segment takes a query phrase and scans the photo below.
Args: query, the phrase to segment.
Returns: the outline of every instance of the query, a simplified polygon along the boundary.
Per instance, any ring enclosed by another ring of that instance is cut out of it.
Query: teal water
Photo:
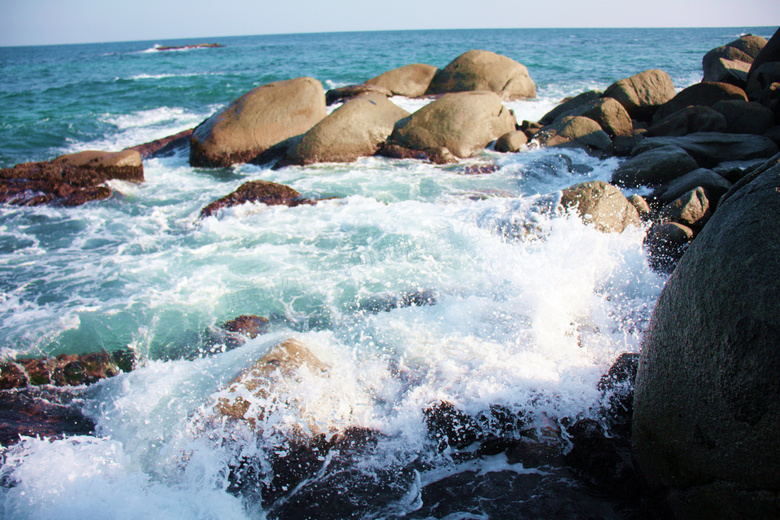
[[[224,448],[224,431],[204,430],[204,421],[223,386],[275,343],[295,335],[333,367],[325,377],[302,376],[273,399],[300,405],[280,408],[266,419],[268,432],[314,422],[324,427],[367,426],[389,435],[392,453],[412,458],[432,450],[422,423],[422,409],[444,399],[474,414],[496,403],[556,419],[589,416],[597,402],[596,381],[622,351],[635,351],[665,278],[651,271],[641,244],[646,230],[635,228],[618,235],[601,234],[578,221],[543,210],[561,189],[585,180],[608,180],[619,160],[598,161],[582,153],[539,150],[507,155],[488,151],[452,167],[370,157],[348,165],[329,164],[276,170],[250,164],[215,170],[190,168],[185,155],[145,161],[145,184],[112,183],[113,198],[75,208],[0,206],[0,354],[5,358],[132,348],[142,368],[95,386],[84,405],[98,425],[98,437],[28,442],[8,453],[2,472],[19,484],[1,488],[4,518],[262,518],[264,513],[248,498],[226,492],[226,465],[238,452],[274,439],[254,439],[231,450]],[[667,71],[679,90],[701,79],[701,56],[747,32],[770,37],[774,28],[722,28],[714,29],[470,30],[286,35],[219,38],[222,48],[159,52],[153,46],[203,43],[202,39],[0,49],[0,168],[86,149],[117,150],[191,128],[223,106],[259,84],[306,75],[320,80],[326,89],[356,83],[407,63],[422,62],[442,67],[469,48],[502,53],[526,65],[538,88],[538,99],[508,103],[519,120],[536,120],[566,96],[598,88],[652,67]],[[203,220],[197,218],[201,208],[253,178],[282,182],[311,197],[337,197],[312,207],[274,208],[248,204]],[[208,332],[230,318],[249,313],[271,317],[270,333],[231,351],[212,355]],[[365,303],[417,291],[436,293],[436,305],[365,313]],[[490,163],[500,168],[491,175],[464,175],[465,165]],[[412,112],[427,101],[395,97],[393,101]],[[435,459],[453,473],[458,471],[446,457]]]

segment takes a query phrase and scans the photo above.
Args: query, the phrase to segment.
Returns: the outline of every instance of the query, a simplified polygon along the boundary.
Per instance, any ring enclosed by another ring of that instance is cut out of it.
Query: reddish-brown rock
[[[201,210],[200,219],[213,215],[222,209],[250,202],[262,203],[270,206],[275,205],[284,205],[290,207],[306,204],[315,204],[312,200],[303,198],[299,192],[287,186],[263,180],[258,180],[245,183],[232,193],[209,204]]]

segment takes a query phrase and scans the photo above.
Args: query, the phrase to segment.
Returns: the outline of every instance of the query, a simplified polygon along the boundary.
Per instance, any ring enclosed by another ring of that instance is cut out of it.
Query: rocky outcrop
[[[545,147],[580,148],[590,152],[595,152],[611,154],[612,150],[612,141],[597,122],[587,117],[577,116],[564,116],[551,125],[545,127],[534,137],[534,141]]]
[[[727,129],[727,121],[723,114],[711,108],[697,105],[690,105],[667,116],[653,123],[646,132],[646,136],[681,136],[699,132],[725,132]]]
[[[738,100],[747,101],[747,96],[743,89],[727,83],[720,83],[702,82],[691,85],[683,90],[672,99],[660,107],[658,109],[653,116],[652,123],[656,123],[680,110],[692,105],[710,107],[719,101],[730,100]]]
[[[762,135],[775,125],[775,117],[773,111],[760,103],[756,102],[750,102],[739,100],[718,101],[712,108],[723,116],[726,123],[726,127],[724,131],[730,133]]]
[[[702,132],[679,137],[654,137],[645,139],[638,144],[631,153],[636,156],[651,150],[671,146],[676,146],[686,151],[701,167],[712,168],[725,161],[748,161],[754,159],[767,159],[779,152],[776,144],[766,137],[746,134],[732,134],[712,132]]]
[[[770,76],[769,72],[772,68],[772,64],[780,62],[780,27],[755,58],[751,66],[748,76],[747,92],[751,94],[755,93],[767,87],[769,83],[767,83],[768,78],[759,78],[759,76]]]
[[[111,189],[103,184],[109,180],[121,180],[133,182],[144,182],[143,166],[140,154],[132,149],[119,152],[87,151],[60,156],[50,161],[19,164],[13,167],[0,170],[0,202],[18,205],[29,206],[51,203],[63,206],[73,206],[110,197]]]
[[[541,126],[545,126],[551,124],[556,120],[563,116],[570,115],[581,106],[588,104],[601,98],[602,92],[598,91],[587,91],[562,101],[554,108],[537,121]]]
[[[458,92],[486,90],[498,94],[502,99],[509,100],[536,97],[536,87],[525,66],[508,57],[499,55],[489,51],[479,50],[471,50],[460,56],[435,74],[427,91],[427,95],[433,95]]]
[[[398,95],[412,98],[424,96],[434,76],[439,69],[437,67],[420,63],[416,63],[403,66],[386,72],[365,82],[367,84],[383,88],[389,90],[394,95]]]
[[[101,379],[112,377],[123,371],[129,371],[133,369],[134,359],[132,353],[126,350],[122,350],[110,354],[105,352],[75,355],[76,354],[63,354],[55,357],[45,358],[30,358],[7,362],[0,364],[0,390],[43,385],[69,386],[91,384]]]
[[[409,116],[408,112],[400,108],[383,96],[374,94],[366,94],[347,102],[329,115],[305,134],[299,142],[289,150],[278,166],[295,165],[305,165],[323,162],[350,162],[362,157],[375,155],[393,131],[395,125],[399,120]]]
[[[704,75],[703,82],[721,82],[730,83],[745,89],[747,82],[747,75],[753,62],[768,41],[763,37],[751,35],[746,35],[725,45],[711,50],[702,58],[702,66]]]
[[[135,150],[140,154],[142,159],[173,156],[178,151],[188,148],[190,138],[194,129],[188,129],[176,134],[128,148],[127,150]]]
[[[636,75],[617,81],[605,90],[603,96],[613,98],[620,102],[632,118],[643,120],[649,120],[657,108],[674,98],[676,94],[672,80],[667,73],[660,70],[655,69],[645,71]]]
[[[193,44],[177,46],[155,46],[153,50],[160,51],[183,50],[191,49],[210,48],[219,48],[224,46],[218,43],[201,43],[199,44]]]
[[[633,430],[634,453],[650,486],[664,496],[678,518],[775,518],[780,510],[780,439],[777,434],[780,428],[780,351],[777,347],[780,295],[775,281],[780,274],[777,258],[780,254],[780,202],[780,167],[774,159],[767,168],[728,196],[686,252],[662,292],[645,335],[635,391]]]
[[[238,163],[252,162],[272,147],[292,137],[305,133],[327,115],[324,91],[319,81],[305,77],[263,85],[249,92],[209,118],[195,128],[190,140],[190,165],[205,167],[223,167]]]
[[[299,192],[287,186],[268,181],[256,180],[242,184],[236,191],[209,204],[201,210],[200,218],[212,216],[222,209],[244,204],[249,202],[260,203],[270,206],[281,205],[292,207],[304,204],[311,205],[317,202],[304,198]]]
[[[573,186],[563,191],[560,203],[562,209],[576,211],[582,220],[587,224],[593,225],[598,230],[604,232],[621,232],[629,225],[641,226],[641,220],[636,209],[621,192],[618,188],[602,181],[590,181]]]
[[[623,187],[654,186],[660,186],[698,168],[698,163],[683,149],[670,141],[666,146],[649,148],[637,154],[619,166],[612,175],[612,182]]]
[[[380,95],[386,98],[394,95],[391,91],[383,87],[367,84],[363,84],[361,85],[351,85],[339,88],[329,90],[326,94],[326,105],[330,106],[334,104],[352,99],[356,97],[368,94]]]
[[[498,95],[492,92],[478,91],[447,94],[420,109],[412,115],[397,122],[388,141],[388,145],[411,151],[411,157],[416,151],[423,152],[433,150],[440,154],[450,153],[459,158],[466,158],[485,148],[490,142],[515,129],[516,121],[513,114],[503,106]],[[386,147],[381,154],[389,155]]]
[[[731,188],[732,184],[721,175],[711,170],[702,168],[698,168],[666,183],[652,192],[652,197],[662,203],[668,203],[674,201],[685,193],[697,187],[702,187],[708,192],[714,201],[716,201]]]

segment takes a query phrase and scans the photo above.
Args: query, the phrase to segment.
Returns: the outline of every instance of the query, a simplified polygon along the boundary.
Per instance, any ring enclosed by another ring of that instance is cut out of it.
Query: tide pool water
[[[635,352],[666,277],[650,270],[642,244],[646,229],[633,227],[620,234],[602,234],[573,217],[552,212],[559,191],[581,181],[608,180],[619,159],[597,160],[579,151],[532,150],[505,155],[488,149],[473,158],[446,167],[409,160],[365,158],[353,163],[270,169],[270,165],[207,169],[189,167],[186,154],[144,161],[146,183],[136,185],[112,180],[113,198],[75,208],[0,206],[0,353],[4,359],[131,348],[140,368],[88,388],[81,406],[97,422],[96,436],[54,440],[28,439],[4,452],[0,476],[3,518],[263,518],[266,513],[254,498],[229,492],[229,469],[240,456],[274,450],[280,435],[306,428],[339,429],[351,426],[369,427],[386,435],[381,453],[394,460],[432,460],[430,471],[421,473],[406,502],[388,507],[385,518],[420,508],[419,487],[460,469],[427,438],[423,410],[444,400],[473,415],[495,405],[553,420],[594,416],[599,403],[598,380],[621,352]],[[420,61],[441,67],[468,49],[487,49],[525,63],[539,90],[537,99],[507,103],[519,120],[537,120],[563,98],[656,67],[668,72],[679,90],[701,79],[701,56],[747,32],[770,37],[774,28],[709,29],[515,30],[422,31],[261,36],[0,49],[0,168],[86,149],[118,150],[190,128],[247,91],[263,83],[307,75],[320,80],[326,89],[364,81],[398,66]],[[213,406],[228,383],[273,346],[291,336],[300,339],[330,368],[324,375],[305,371],[273,390],[261,435],[215,423]],[[200,220],[203,206],[255,178],[287,184],[309,198],[331,198],[315,205],[291,208],[246,204]],[[233,350],[214,348],[210,332],[226,321],[246,313],[270,317],[269,332]],[[426,304],[377,311],[378,303],[412,294],[426,295]],[[225,47],[159,52],[154,46],[205,42],[219,41]],[[481,471],[529,469],[490,459]],[[429,101],[394,97],[392,101],[412,112]],[[498,165],[494,174],[468,175],[467,166]]]

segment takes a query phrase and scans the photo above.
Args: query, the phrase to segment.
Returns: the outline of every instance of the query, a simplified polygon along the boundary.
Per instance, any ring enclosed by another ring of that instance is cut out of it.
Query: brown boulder
[[[425,95],[434,76],[439,69],[437,67],[425,64],[415,63],[397,68],[386,72],[365,82],[367,84],[373,85],[387,89],[395,95],[410,97],[419,97]]]
[[[221,325],[221,328],[227,331],[244,335],[254,339],[257,335],[263,334],[267,331],[268,319],[264,317],[253,315],[243,315],[226,322]]]
[[[606,153],[612,153],[612,143],[609,137],[595,121],[589,118],[580,116],[564,116],[535,136],[534,140],[544,147],[584,148],[589,151],[596,150]]]
[[[652,69],[618,81],[606,89],[603,96],[613,98],[620,102],[632,118],[643,120],[649,120],[657,108],[672,99],[676,93],[673,83],[669,75],[661,70]]]
[[[746,35],[723,46],[711,50],[703,57],[702,64],[704,75],[703,81],[710,82],[725,82],[744,87],[747,81],[747,73],[755,59],[768,41],[763,37],[751,35]],[[735,75],[734,71],[739,71]]]
[[[683,90],[672,99],[659,108],[654,115],[652,121],[656,123],[674,113],[691,105],[711,107],[719,101],[736,99],[747,101],[747,96],[742,88],[726,83],[702,82],[690,86]]]
[[[699,132],[725,132],[727,128],[727,122],[723,114],[709,107],[694,105],[686,107],[671,114],[666,117],[655,122],[649,127],[646,134],[648,137],[659,136],[681,136]]]
[[[531,79],[525,66],[508,57],[499,55],[489,51],[477,50],[471,50],[455,59],[443,69],[436,73],[427,91],[427,95],[432,95],[457,92],[485,90],[493,92],[508,100],[536,97],[536,88],[534,83]]]
[[[476,91],[447,94],[426,105],[410,116],[397,122],[387,144],[420,151],[445,148],[457,157],[466,158],[483,149],[493,140],[515,129],[516,121],[511,111],[505,108],[497,94],[485,91]]]
[[[200,213],[200,219],[213,215],[222,209],[239,205],[249,202],[263,203],[270,206],[275,205],[283,205],[292,207],[303,204],[315,204],[312,200],[303,198],[299,192],[287,186],[263,180],[245,182],[234,192],[205,206]]]
[[[504,153],[509,152],[518,152],[522,147],[528,143],[528,138],[522,130],[513,130],[503,135],[496,140],[495,147],[496,151]]]
[[[392,132],[396,122],[411,115],[383,96],[375,94],[367,94],[348,101],[321,121],[305,134],[299,142],[289,150],[280,165],[305,165],[323,162],[351,162],[360,157],[375,155]]]
[[[617,187],[602,181],[590,181],[573,186],[563,191],[560,204],[564,210],[575,210],[586,224],[591,224],[601,232],[621,232],[629,225],[641,226],[641,221],[637,210],[628,200]]]
[[[276,82],[258,87],[233,102],[229,106],[213,115],[195,128],[190,140],[190,162],[191,166],[222,167],[237,163],[250,162],[278,143],[307,131],[327,115],[324,91],[319,81],[306,77]]]
[[[587,91],[575,96],[564,100],[541,118],[539,119],[538,123],[543,126],[551,124],[559,118],[568,115],[574,115],[571,113],[579,107],[590,103],[599,99],[602,94],[600,91]]]
[[[704,226],[711,216],[710,203],[705,191],[701,186],[689,191],[671,203],[663,207],[660,212],[663,219],[679,223],[692,228],[700,228]]]
[[[371,94],[380,95],[386,97],[390,97],[394,94],[388,89],[374,85],[364,84],[359,85],[351,85],[327,91],[326,96],[326,104],[327,106],[367,94]]]

